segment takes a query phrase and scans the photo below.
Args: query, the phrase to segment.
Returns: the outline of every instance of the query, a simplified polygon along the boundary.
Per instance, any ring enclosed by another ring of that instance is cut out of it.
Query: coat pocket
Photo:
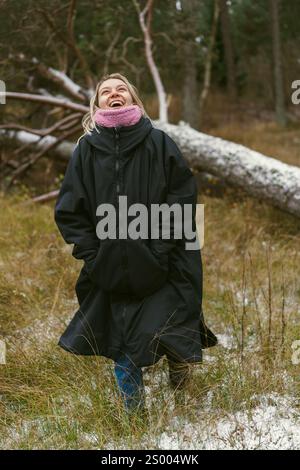
[[[168,255],[159,253],[152,251],[147,242],[142,240],[132,240],[128,239],[126,242],[126,247],[128,263],[128,273],[133,293],[137,297],[142,298],[153,293],[164,285],[167,280],[169,272],[168,261]]]
[[[129,288],[126,288],[126,280],[122,271],[122,266],[121,262],[122,258],[122,254],[119,240],[106,239],[102,241],[98,252],[89,268],[89,274],[92,281],[99,287],[107,291],[113,291],[123,293],[127,293]]]

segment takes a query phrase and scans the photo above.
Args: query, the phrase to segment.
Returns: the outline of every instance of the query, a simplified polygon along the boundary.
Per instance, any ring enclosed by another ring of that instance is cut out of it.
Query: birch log
[[[164,130],[177,144],[192,169],[213,175],[230,185],[239,188],[251,196],[265,201],[287,212],[300,217],[300,167],[289,165],[241,145],[199,132],[182,121],[177,125],[165,123],[161,121],[152,121],[154,127]],[[40,137],[23,131],[0,131],[0,134],[16,139],[23,143],[35,143],[39,146],[47,145],[50,139],[55,139],[55,137],[48,136],[37,143]],[[59,144],[51,153],[64,160],[68,161],[75,147],[75,143],[66,141]]]
[[[289,165],[241,145],[199,132],[182,121],[177,125],[169,124],[159,121],[153,121],[154,126],[163,130],[177,143],[190,166],[195,170],[207,172],[217,176],[233,186],[241,188],[251,196],[265,201],[287,212],[300,217],[300,167]]]

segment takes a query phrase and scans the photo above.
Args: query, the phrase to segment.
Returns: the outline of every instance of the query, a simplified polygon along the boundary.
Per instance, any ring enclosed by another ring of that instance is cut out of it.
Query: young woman
[[[169,219],[170,238],[162,237],[163,223],[157,222],[158,238],[151,236],[151,211],[154,204],[179,204],[182,209],[189,204],[192,208],[192,224],[195,232],[195,217],[197,198],[197,188],[195,179],[175,142],[163,131],[154,127],[145,111],[136,89],[122,74],[114,73],[101,79],[90,102],[90,110],[83,120],[84,134],[78,141],[68,165],[55,207],[55,221],[66,243],[74,244],[72,255],[84,261],[75,289],[80,307],[59,340],[59,345],[70,353],[85,355],[101,355],[114,360],[117,383],[127,411],[145,406],[142,367],[153,365],[165,354],[168,360],[171,387],[182,387],[190,376],[190,364],[202,362],[202,349],[216,345],[217,340],[214,334],[206,327],[202,311],[202,265],[200,249],[186,249],[184,236],[179,240],[175,235],[175,215]],[[129,227],[137,229],[137,218],[140,214],[137,209],[142,204],[148,211],[140,220],[139,228],[141,236],[128,236]]]

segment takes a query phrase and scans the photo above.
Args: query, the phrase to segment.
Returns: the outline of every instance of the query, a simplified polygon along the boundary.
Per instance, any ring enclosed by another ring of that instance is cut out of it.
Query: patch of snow
[[[234,337],[230,334],[225,333],[223,334],[217,334],[217,338],[220,345],[224,347],[226,349],[236,349],[237,347],[236,341],[235,341]]]
[[[90,443],[94,445],[98,445],[98,441],[99,442],[97,434],[93,433],[89,433],[85,432],[80,435],[80,439],[83,443],[86,442]]]
[[[85,394],[86,395],[82,395],[78,396],[78,400],[83,404],[87,406],[88,408],[92,409],[93,407],[93,403],[89,395]]]
[[[0,448],[8,450],[16,447],[18,443],[24,441],[28,438],[30,433],[35,429],[39,437],[42,438],[44,434],[45,419],[40,417],[30,420],[24,420],[26,419],[21,420],[20,424],[8,427],[5,438],[0,439]]]
[[[298,404],[296,399],[289,396],[282,396],[274,393],[269,395],[251,397],[257,400],[258,405],[252,409],[229,414],[225,417],[207,420],[207,416],[199,414],[199,419],[196,425],[188,422],[183,423],[176,417],[171,420],[167,430],[160,435],[157,444],[159,449],[187,449],[191,450],[208,449],[228,449],[300,449],[300,411],[296,408]]]
[[[27,350],[30,351],[33,345],[44,346],[48,342],[58,339],[58,332],[62,329],[63,325],[63,321],[59,318],[54,316],[49,316],[43,320],[38,318],[29,325],[23,328],[16,330],[13,335],[6,336],[10,350],[14,349],[14,344],[18,345],[17,347],[25,351]]]
[[[204,351],[202,352],[203,358],[203,362],[206,363],[214,363],[218,361],[217,357],[209,355],[211,354],[209,353]]]

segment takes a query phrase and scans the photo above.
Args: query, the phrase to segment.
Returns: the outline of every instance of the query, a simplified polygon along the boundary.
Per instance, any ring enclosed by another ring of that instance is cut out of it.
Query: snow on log
[[[48,67],[39,61],[35,56],[32,60],[32,63],[36,64],[41,75],[52,80],[60,85],[74,97],[83,101],[92,97],[94,90],[88,89],[83,89],[81,86],[77,84],[63,72],[59,70],[52,68],[53,67]]]
[[[41,138],[40,136],[24,131],[0,130],[0,137],[3,136],[3,137],[12,139],[20,143],[25,144],[34,144],[37,148],[42,149],[50,144],[54,143],[57,139],[53,136],[46,136]],[[75,147],[75,143],[67,141],[63,141],[51,150],[51,153],[57,157],[63,160],[68,161]]]
[[[216,137],[199,132],[182,121],[177,125],[169,124],[159,121],[153,121],[154,126],[163,130],[177,143],[191,168],[200,171],[205,171],[224,179],[228,183],[234,186],[242,188],[248,195],[258,198],[294,215],[300,217],[300,167],[289,165],[241,145]]]
[[[199,132],[180,120],[179,125],[170,124],[160,121],[152,121],[154,126],[163,130],[176,142],[192,169],[214,175],[226,183],[242,189],[251,196],[265,201],[300,218],[300,167],[289,165],[241,145],[216,137]],[[41,148],[56,140],[54,136],[41,137],[25,131],[0,130],[0,135],[14,139],[22,143],[31,143]],[[68,161],[75,147],[75,142],[64,141],[51,150],[52,154],[61,159]]]

